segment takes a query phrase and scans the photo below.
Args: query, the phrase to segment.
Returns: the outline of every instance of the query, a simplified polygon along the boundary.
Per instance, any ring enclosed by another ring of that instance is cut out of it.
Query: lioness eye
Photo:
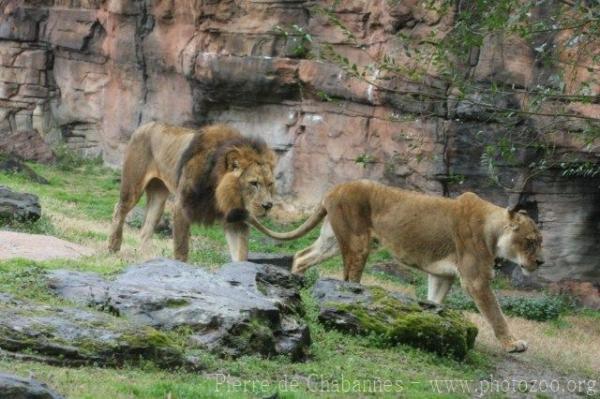
[[[250,184],[255,187],[258,187],[259,184],[258,181],[251,181]]]

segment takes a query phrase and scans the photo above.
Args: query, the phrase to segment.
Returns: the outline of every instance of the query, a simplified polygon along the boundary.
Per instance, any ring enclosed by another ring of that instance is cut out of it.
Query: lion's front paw
[[[514,353],[525,352],[527,349],[528,345],[526,341],[520,340],[513,340],[503,345],[506,351],[510,353]]]

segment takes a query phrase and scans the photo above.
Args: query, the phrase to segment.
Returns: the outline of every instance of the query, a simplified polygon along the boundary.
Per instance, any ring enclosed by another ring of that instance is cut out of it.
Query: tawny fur
[[[535,270],[541,261],[541,235],[535,223],[525,214],[504,209],[482,199],[472,193],[465,193],[454,199],[427,195],[386,186],[370,181],[362,180],[338,185],[329,192],[313,215],[301,226],[292,232],[284,233],[273,232],[251,217],[249,222],[262,232],[276,239],[295,239],[307,233],[325,219],[318,239],[309,247],[295,254],[292,272],[302,274],[310,267],[341,252],[344,265],[344,279],[359,282],[368,256],[372,237],[377,237],[393,254],[399,263],[426,271],[429,275],[429,300],[441,303],[445,298],[455,278],[459,278],[462,285],[472,297],[481,312],[493,328],[497,338],[508,351],[517,352],[526,350],[526,343],[515,339],[511,333],[490,285],[493,275],[493,266],[496,257],[506,258],[519,264],[527,272]]]
[[[142,126],[135,131],[127,148],[123,165],[120,198],[115,207],[112,230],[109,241],[109,250],[118,251],[121,245],[124,219],[146,191],[148,201],[145,220],[142,230],[142,249],[147,245],[163,212],[165,202],[170,193],[175,194],[174,215],[174,246],[175,258],[186,261],[189,250],[189,231],[191,223],[211,224],[218,221],[223,222],[231,255],[234,260],[245,260],[247,256],[248,229],[244,221],[249,214],[255,217],[264,216],[272,205],[273,187],[273,171],[276,159],[274,152],[261,140],[244,137],[235,129],[226,125],[214,125],[195,130],[153,122]]]

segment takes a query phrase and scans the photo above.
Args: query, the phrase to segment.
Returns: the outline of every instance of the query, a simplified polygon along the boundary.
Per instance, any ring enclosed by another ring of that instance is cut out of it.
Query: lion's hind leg
[[[127,215],[139,200],[145,187],[146,180],[146,175],[148,168],[147,162],[137,159],[135,151],[128,149],[123,167],[122,177],[121,182],[120,197],[114,209],[111,231],[108,248],[112,252],[118,252],[121,246],[123,231],[123,226]]]
[[[307,269],[332,257],[339,253],[339,247],[333,230],[329,221],[325,217],[318,239],[308,247],[300,251],[295,254],[292,269],[292,273],[302,275]]]
[[[128,190],[124,195],[122,191],[121,197],[115,206],[113,214],[113,218],[111,230],[111,234],[109,240],[109,249],[111,252],[115,252],[119,251],[122,243],[123,228],[126,216],[140,199],[142,191],[142,189],[138,190]]]
[[[147,196],[147,202],[143,227],[141,230],[141,244],[140,251],[143,252],[147,249],[155,229],[164,211],[164,206],[169,195],[169,191],[165,185],[159,180],[155,178],[147,184],[145,191]]]

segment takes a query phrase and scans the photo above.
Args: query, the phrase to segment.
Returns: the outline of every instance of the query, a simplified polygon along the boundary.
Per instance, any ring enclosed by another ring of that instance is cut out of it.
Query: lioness
[[[144,224],[141,231],[142,249],[147,245],[162,214],[169,193],[175,193],[174,216],[174,258],[184,261],[188,259],[190,224],[194,222],[208,225],[218,220],[223,222],[225,233],[231,256],[234,261],[246,260],[248,252],[248,227],[244,222],[249,214],[258,217],[264,216],[272,207],[272,197],[274,192],[273,175],[276,159],[274,152],[260,139],[243,137],[236,129],[226,125],[214,125],[195,130],[153,122],[139,127],[133,134],[127,148],[123,165],[120,198],[115,207],[111,234],[109,240],[109,249],[114,252],[119,251],[122,241],[123,225],[126,215],[136,204],[145,190],[147,197],[147,204]]]
[[[275,239],[290,240],[303,236],[325,218],[319,238],[309,247],[295,254],[292,272],[300,274],[313,265],[335,255],[341,250],[344,266],[344,279],[359,282],[369,253],[372,236],[376,236],[401,264],[418,268],[428,273],[428,299],[439,304],[444,300],[456,276],[475,302],[481,313],[491,325],[497,338],[508,352],[526,351],[527,343],[513,338],[490,285],[493,275],[493,266],[496,257],[507,259],[519,264],[526,274],[541,265],[541,235],[533,220],[521,212],[504,209],[482,199],[472,193],[465,193],[454,199],[427,195],[386,186],[371,181],[361,180],[338,185],[328,192],[317,210],[303,225],[288,233],[273,232],[251,217],[249,222],[259,230]]]

